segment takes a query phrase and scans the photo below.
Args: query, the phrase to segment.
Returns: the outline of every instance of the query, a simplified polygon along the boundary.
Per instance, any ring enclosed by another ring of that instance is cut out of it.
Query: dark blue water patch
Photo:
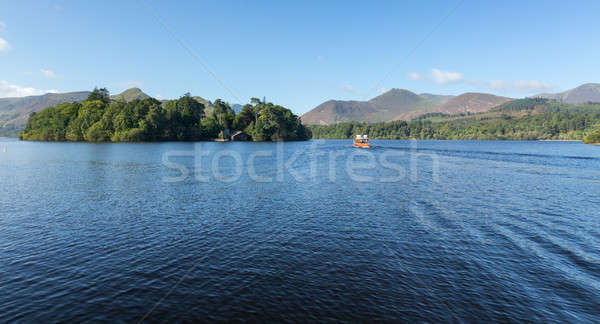
[[[192,172],[188,179],[165,183],[164,178],[178,173],[162,163],[163,154],[172,151],[194,152],[197,143],[115,144],[0,142],[0,184],[0,322],[68,322],[91,321],[118,322],[269,321],[512,322],[600,322],[600,227],[598,170],[600,157],[599,148],[573,143],[464,141],[372,141],[376,167],[356,171],[374,181],[355,182],[345,169],[346,159],[356,151],[348,141],[334,141],[286,143],[281,149],[286,160],[298,152],[303,152],[290,168],[305,179],[297,182],[289,172],[278,182],[277,143],[198,143],[211,155],[230,149],[241,156],[244,173],[233,182],[199,182],[193,175],[211,175],[210,158],[196,171],[193,156],[174,158]],[[389,160],[403,167],[406,175],[393,183],[378,181],[398,173],[377,164],[387,152],[406,152]],[[271,182],[256,182],[248,175],[249,157],[258,150],[274,152],[272,156],[257,157],[253,165],[259,175],[276,179]],[[438,154],[439,169],[427,158],[419,158],[413,178],[410,153],[415,143],[417,153]],[[223,159],[219,170],[225,177],[236,173],[237,167],[232,159]],[[340,153],[331,181],[329,153]],[[311,167],[315,167],[315,179],[311,179]]]

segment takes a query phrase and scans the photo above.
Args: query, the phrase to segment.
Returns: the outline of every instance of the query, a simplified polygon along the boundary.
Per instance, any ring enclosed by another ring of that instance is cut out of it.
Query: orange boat
[[[354,147],[363,148],[370,148],[370,142],[368,136],[369,135],[356,135],[356,137],[354,140]]]

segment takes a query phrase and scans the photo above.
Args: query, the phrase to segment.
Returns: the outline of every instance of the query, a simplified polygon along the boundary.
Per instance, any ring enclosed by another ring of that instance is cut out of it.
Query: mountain
[[[141,89],[137,88],[130,88],[119,94],[109,96],[111,100],[113,100],[118,101],[123,100],[127,102],[132,101],[136,99],[143,99],[150,98],[150,96],[144,93]]]
[[[447,114],[472,113],[485,112],[495,107],[513,99],[504,97],[483,93],[464,93],[449,100],[445,103],[435,108],[430,112],[439,112]]]
[[[499,105],[512,100],[511,98],[496,96],[491,94],[481,93],[465,93],[458,96],[437,96],[438,102],[443,102],[443,103],[432,108],[424,110],[420,110],[403,113],[396,116],[391,120],[408,120],[429,113],[440,113],[449,114],[472,113],[485,112]],[[451,97],[449,98],[438,98],[440,97]],[[429,95],[433,97],[437,95]]]
[[[214,107],[211,101],[210,101],[199,96],[193,96],[192,98],[201,103],[205,106],[205,114],[208,115],[213,112]],[[234,111],[236,114],[240,112],[243,108],[243,105],[239,104],[230,104],[230,106]]]
[[[596,83],[587,83],[573,89],[564,92],[552,94],[539,94],[533,97],[538,97],[542,98],[551,99],[567,103],[576,104],[590,102],[600,102],[600,84]]]
[[[346,101],[330,100],[318,106],[301,117],[303,124],[326,125],[349,121],[378,122],[396,120],[408,120],[424,114],[437,112],[449,114],[484,112],[512,99],[483,93],[466,93],[459,96],[429,94],[429,93],[417,94],[407,90],[393,89],[368,101]]]
[[[10,130],[22,129],[26,123],[31,112],[37,112],[49,106],[54,106],[61,103],[70,102],[80,102],[86,99],[90,92],[88,91],[80,91],[82,92],[58,93],[50,93],[42,95],[13,98],[0,98],[0,135],[5,134]]]
[[[455,97],[456,96],[450,95],[438,95],[426,93],[421,93],[420,96],[421,96],[440,105],[445,103],[449,101],[451,99]]]
[[[325,102],[300,117],[304,124],[328,125],[346,121],[354,121],[375,122],[388,121],[401,114],[415,111],[426,110],[438,105],[435,100],[442,100],[438,98],[431,100],[425,97],[404,89],[393,89],[367,101],[350,101],[330,100]]]

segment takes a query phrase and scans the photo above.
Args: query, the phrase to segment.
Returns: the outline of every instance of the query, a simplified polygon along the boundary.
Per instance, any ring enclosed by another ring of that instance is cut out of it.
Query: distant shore
[[[582,142],[581,140],[571,139],[542,139],[537,141],[554,142]]]

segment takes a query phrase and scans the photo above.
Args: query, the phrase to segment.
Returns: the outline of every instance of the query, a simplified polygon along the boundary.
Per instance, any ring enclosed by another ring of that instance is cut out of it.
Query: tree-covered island
[[[289,109],[254,98],[236,114],[230,105],[218,99],[208,107],[199,100],[187,94],[176,100],[160,101],[153,98],[136,99],[129,101],[123,99],[111,100],[108,92],[105,88],[93,90],[84,102],[65,103],[46,108],[37,113],[32,113],[23,132],[18,136],[23,140],[44,141],[129,142],[156,141],[196,141],[222,139],[227,139],[236,131],[246,132],[253,141],[283,141],[306,140],[311,137],[311,133]]]

